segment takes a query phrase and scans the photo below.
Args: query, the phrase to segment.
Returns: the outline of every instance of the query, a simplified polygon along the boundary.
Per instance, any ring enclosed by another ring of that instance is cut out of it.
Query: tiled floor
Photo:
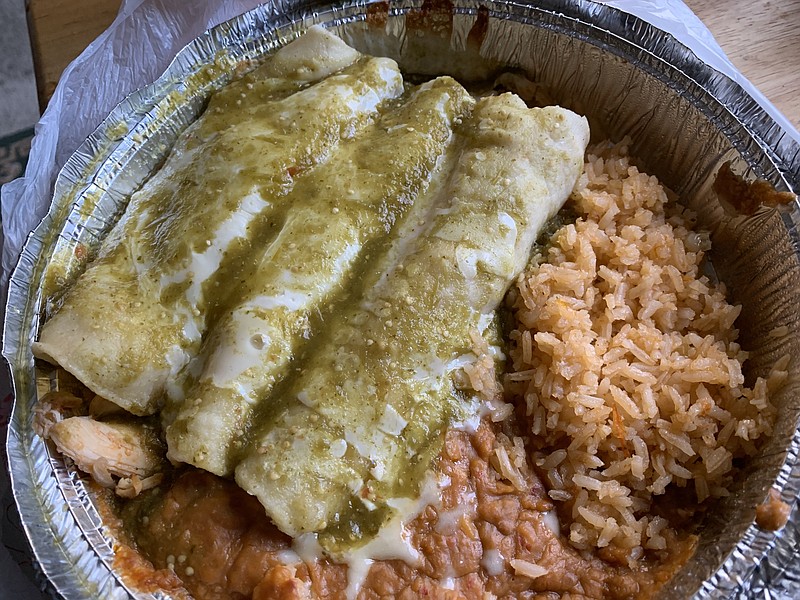
[[[0,185],[23,174],[29,150],[33,124],[38,120],[39,114],[33,63],[28,32],[24,0],[0,0]]]
[[[24,0],[0,0],[0,138],[16,133],[33,125],[39,116],[33,63],[28,32]]]
[[[33,133],[33,128],[28,128],[5,137],[0,137],[0,185],[8,182],[22,175],[26,166]]]

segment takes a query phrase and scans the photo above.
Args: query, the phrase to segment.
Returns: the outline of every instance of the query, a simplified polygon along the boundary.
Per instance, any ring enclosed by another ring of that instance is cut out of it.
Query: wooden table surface
[[[685,0],[711,31],[732,62],[789,120],[794,126],[800,129],[800,45],[797,32],[800,27],[800,0]],[[29,0],[29,19],[41,105],[45,106],[65,66],[114,20],[121,0]]]

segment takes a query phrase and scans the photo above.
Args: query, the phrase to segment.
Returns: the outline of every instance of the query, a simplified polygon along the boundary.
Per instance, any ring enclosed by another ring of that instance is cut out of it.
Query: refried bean
[[[504,478],[493,465],[493,457],[501,444],[512,454],[510,423],[493,424],[485,420],[475,432],[449,431],[435,469],[444,483],[439,505],[427,507],[407,528],[411,545],[417,549],[422,560],[416,566],[397,560],[374,562],[358,595],[361,599],[394,598],[484,598],[488,592],[498,598],[546,598],[568,594],[589,598],[638,598],[651,596],[694,552],[695,538],[689,535],[671,541],[667,550],[647,556],[638,570],[582,555],[548,525],[548,513],[554,509],[540,480],[525,463],[519,470],[525,484],[522,490]],[[190,594],[197,599],[344,598],[347,581],[347,566],[322,559],[313,563],[292,563],[291,540],[269,521],[258,501],[229,481],[199,470],[182,470],[170,484],[146,493],[126,505],[121,515],[134,546],[152,562],[155,570],[178,574]],[[138,580],[153,576],[140,568],[126,574]],[[543,574],[532,577],[525,565],[536,565]]]

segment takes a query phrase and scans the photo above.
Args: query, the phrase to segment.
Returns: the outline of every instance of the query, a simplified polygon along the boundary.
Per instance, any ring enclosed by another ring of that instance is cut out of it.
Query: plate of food
[[[594,598],[727,597],[763,559],[781,568],[783,535],[797,490],[798,233],[799,148],[741,89],[653,26],[593,2],[528,4],[462,1],[261,6],[207,32],[184,49],[161,78],[120,104],[60,172],[51,210],[30,238],[11,281],[3,351],[12,367],[16,399],[8,443],[15,497],[38,564],[53,590],[66,598],[491,598],[573,596]]]

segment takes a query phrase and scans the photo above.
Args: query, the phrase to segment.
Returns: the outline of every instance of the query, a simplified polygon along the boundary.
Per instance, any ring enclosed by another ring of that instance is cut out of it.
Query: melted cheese
[[[243,255],[272,236],[271,217],[295,182],[287,173],[328,161],[333,149],[368,125],[381,102],[402,93],[402,80],[392,60],[363,58],[332,36],[317,30],[290,52],[279,52],[256,73],[214,95],[204,115],[182,135],[163,167],[131,199],[126,212],[102,244],[98,257],[67,293],[56,312],[48,319],[34,348],[36,355],[61,365],[97,393],[136,414],[152,414],[161,408],[167,390],[175,388],[170,361],[177,347],[191,359],[199,349],[207,320],[222,309],[231,278],[238,277]],[[294,62],[300,55],[320,78],[281,77],[287,56]],[[330,55],[315,55],[320,48],[328,48]]]
[[[471,108],[472,100],[464,88],[450,78],[440,78],[416,88],[405,101],[384,112],[379,120],[346,145],[342,145],[328,161],[299,179],[286,201],[293,206],[277,236],[257,260],[257,266],[240,291],[238,303],[216,323],[204,346],[205,368],[198,381],[188,385],[182,407],[167,430],[170,457],[222,475],[230,474],[236,464],[239,442],[246,429],[253,405],[268,402],[271,389],[285,374],[304,337],[300,335],[309,320],[331,296],[341,292],[350,281],[366,247],[375,239],[386,236],[416,199],[423,195],[452,137],[452,122]],[[394,123],[406,123],[413,118],[416,126],[396,129]],[[384,154],[378,161],[376,151]]]
[[[235,470],[236,482],[260,500],[278,527],[291,535],[319,531],[322,545],[333,552],[376,536],[393,513],[385,498],[416,497],[423,473],[440,448],[444,433],[463,408],[448,375],[474,360],[470,333],[482,326],[526,261],[537,232],[565,201],[580,172],[588,133],[585,121],[562,109],[529,109],[516,97],[506,95],[482,99],[467,122],[446,180],[438,186],[434,202],[409,213],[385,252],[377,255],[357,294],[361,300],[343,306],[327,319],[325,329],[310,348],[300,370],[290,374],[272,410],[251,428],[252,441]],[[401,435],[390,435],[381,425],[387,405],[405,422]],[[349,449],[340,457],[328,452],[332,440],[345,439]],[[457,268],[461,251],[476,259],[464,270]],[[281,449],[288,446],[301,449],[287,462]],[[562,155],[562,136],[570,139],[571,151]],[[305,391],[313,402],[297,402],[300,393]],[[367,497],[376,508],[365,509],[360,497]],[[487,407],[502,414],[506,407]],[[500,220],[499,227],[485,225]]]
[[[394,510],[394,515],[374,538],[364,545],[332,558],[348,565],[347,582],[345,595],[348,600],[355,600],[375,560],[402,560],[412,566],[418,566],[420,559],[419,553],[410,542],[406,526],[428,506],[436,506],[439,502],[441,488],[448,483],[443,480],[438,480],[429,472],[422,486],[420,495],[415,499],[401,498],[387,500]],[[283,553],[282,557],[289,565],[293,559],[310,564],[329,556],[319,543],[318,535],[314,533],[307,533],[296,537],[293,542],[292,551]]]

